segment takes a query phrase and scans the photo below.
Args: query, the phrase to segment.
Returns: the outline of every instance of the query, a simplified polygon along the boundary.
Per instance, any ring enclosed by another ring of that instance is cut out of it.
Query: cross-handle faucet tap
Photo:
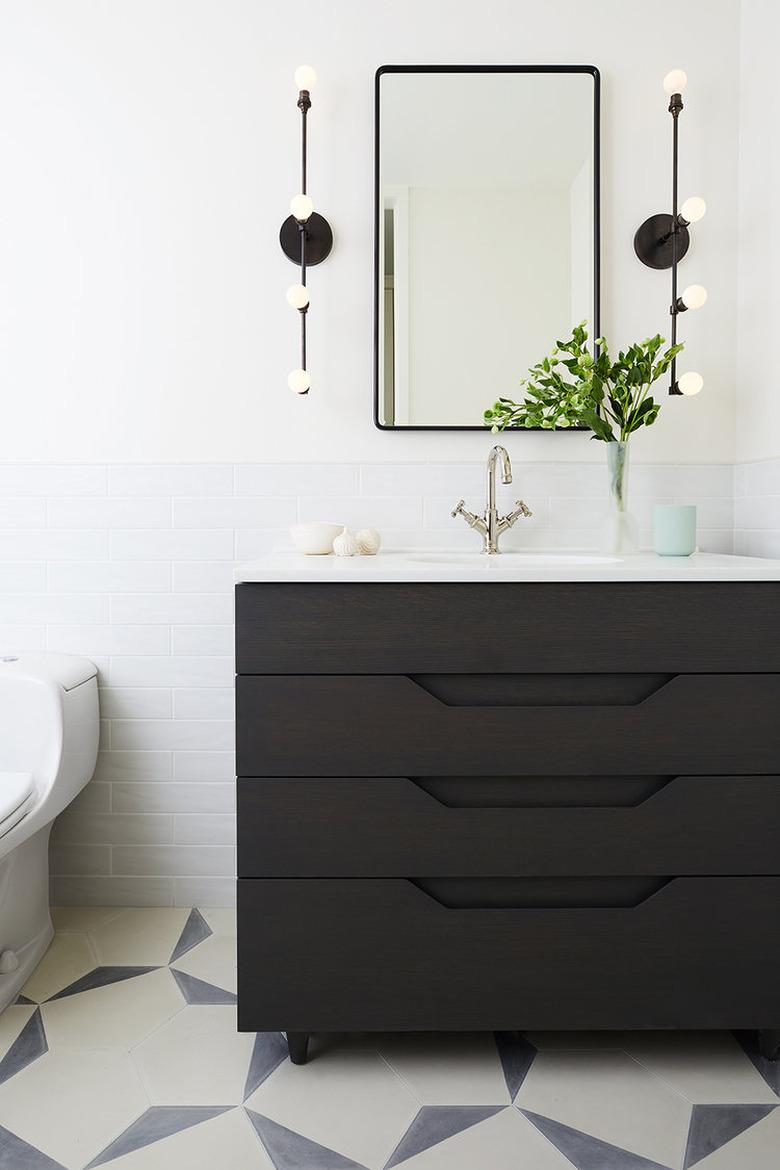
[[[464,508],[464,499],[460,501],[453,511],[451,516],[461,515],[469,526],[479,532],[484,541],[483,552],[489,555],[495,555],[499,553],[498,541],[501,534],[513,526],[520,517],[530,517],[532,512],[522,500],[516,501],[516,509],[504,517],[499,516],[496,504],[496,478],[497,464],[501,462],[502,484],[508,484],[512,482],[511,460],[504,446],[496,445],[490,451],[487,462],[487,499],[485,512],[482,518]]]

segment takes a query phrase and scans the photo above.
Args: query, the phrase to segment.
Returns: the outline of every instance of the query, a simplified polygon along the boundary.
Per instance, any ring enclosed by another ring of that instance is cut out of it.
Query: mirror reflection
[[[376,420],[382,427],[481,427],[483,408],[501,395],[514,396],[529,366],[545,354],[557,337],[568,336],[574,322],[588,319],[592,338],[598,335],[598,194],[597,70],[586,66],[551,69],[417,69],[389,66],[377,76],[377,155]]]

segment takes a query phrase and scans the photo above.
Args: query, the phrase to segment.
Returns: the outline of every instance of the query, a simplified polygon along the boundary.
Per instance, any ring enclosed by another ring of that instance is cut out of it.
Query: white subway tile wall
[[[448,514],[463,495],[469,508],[482,508],[485,466],[481,460],[467,463],[415,463],[356,465],[230,465],[0,466],[0,653],[52,650],[89,655],[99,667],[103,730],[96,777],[57,822],[52,837],[52,896],[57,903],[152,905],[230,905],[234,898],[232,566],[288,542],[287,527],[296,520],[319,519],[379,527],[388,546],[475,548],[475,535]],[[633,466],[630,504],[640,521],[643,544],[650,545],[653,502],[697,503],[699,509],[699,544],[704,551],[733,552],[735,535],[739,551],[780,556],[780,461],[746,466]],[[606,472],[600,464],[537,464],[515,466],[515,484],[502,490],[502,504],[523,496],[535,515],[503,538],[507,547],[593,548],[605,506]]]
[[[761,462],[741,464],[735,468],[735,513],[734,530],[735,550],[738,554],[774,558],[780,558],[780,458]]]

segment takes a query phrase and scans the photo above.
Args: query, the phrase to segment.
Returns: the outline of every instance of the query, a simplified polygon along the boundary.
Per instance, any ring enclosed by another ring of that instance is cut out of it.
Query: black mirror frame
[[[380,420],[379,320],[380,306],[380,275],[379,268],[380,246],[380,84],[382,75],[398,73],[549,73],[590,75],[594,83],[593,130],[593,319],[590,323],[592,343],[601,335],[600,257],[600,193],[601,189],[600,168],[600,73],[597,67],[590,65],[382,65],[376,70],[374,93],[374,314],[373,337],[374,359],[374,423],[377,428],[384,431],[471,431],[490,433],[486,426],[434,425],[387,425]],[[514,433],[526,430],[537,432],[543,428],[506,428]],[[554,433],[569,431],[580,434],[583,428],[565,428]],[[598,350],[594,343],[594,357]]]

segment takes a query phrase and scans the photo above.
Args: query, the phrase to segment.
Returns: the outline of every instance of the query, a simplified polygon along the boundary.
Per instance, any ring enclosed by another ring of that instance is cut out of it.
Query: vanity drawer
[[[237,681],[237,768],[239,776],[375,775],[379,776],[582,775],[773,774],[780,758],[780,674],[692,674],[671,676],[565,676],[529,683],[527,676],[346,676],[288,675],[239,677]],[[532,702],[537,683],[545,706]],[[475,705],[485,698],[492,705]]]
[[[236,653],[238,674],[288,673],[384,673],[546,671],[615,671],[728,672],[780,671],[780,582],[685,582],[503,583],[246,583],[236,587]]]
[[[780,776],[762,776],[437,778],[429,782],[401,777],[313,778],[240,778],[238,782],[238,873],[242,877],[404,877],[408,875],[511,876],[599,875],[603,876],[773,874],[780,872]]]
[[[780,1022],[780,934],[772,927],[780,908],[780,877],[675,878],[633,906],[555,906],[546,908],[479,908],[471,898],[467,910],[446,905],[408,880],[239,880],[239,1029],[323,1031],[450,1029],[757,1028]]]

